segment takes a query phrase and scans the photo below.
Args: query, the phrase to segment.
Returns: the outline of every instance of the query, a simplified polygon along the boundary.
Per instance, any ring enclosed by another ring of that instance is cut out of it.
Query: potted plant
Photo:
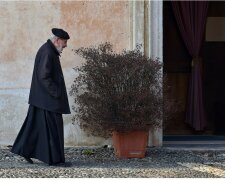
[[[104,43],[96,47],[80,48],[74,52],[86,60],[82,66],[74,68],[79,74],[75,79],[70,91],[70,95],[74,97],[75,106],[73,108],[75,115],[73,118],[73,123],[77,122],[83,130],[93,135],[105,137],[111,136],[117,157],[144,157],[147,144],[149,129],[161,126],[162,113],[163,109],[162,86],[160,79],[162,75],[162,65],[158,59],[151,59],[145,56],[140,50],[140,44],[133,50],[124,50],[120,53],[116,53],[113,49],[111,43]]]

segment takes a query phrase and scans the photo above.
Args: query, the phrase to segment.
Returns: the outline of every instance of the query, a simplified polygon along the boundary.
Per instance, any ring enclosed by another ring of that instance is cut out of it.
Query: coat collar
[[[60,56],[59,52],[58,51],[54,45],[49,38],[47,41],[48,44],[55,53],[59,56]]]

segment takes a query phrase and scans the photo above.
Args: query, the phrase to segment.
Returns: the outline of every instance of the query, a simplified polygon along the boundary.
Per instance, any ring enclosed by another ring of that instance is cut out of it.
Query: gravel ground
[[[57,167],[49,166],[39,161],[34,159],[34,164],[28,164],[22,157],[12,154],[7,147],[2,147],[0,150],[0,178],[24,177],[28,178],[37,177],[49,178],[60,177],[87,177],[101,178],[104,177],[118,177],[122,178],[127,177],[164,177],[170,178],[174,177],[178,178],[185,177],[201,178],[205,177],[209,178],[218,178],[225,177],[225,151],[205,151],[171,150],[164,148],[147,148],[146,157],[142,159],[132,158],[134,159],[120,159],[114,156],[113,148],[105,148],[101,147],[95,148],[84,148],[66,147],[65,152],[66,160],[72,162],[72,167]]]

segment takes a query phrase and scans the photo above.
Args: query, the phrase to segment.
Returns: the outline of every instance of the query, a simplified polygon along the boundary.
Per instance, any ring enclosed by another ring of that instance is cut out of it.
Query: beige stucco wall
[[[27,104],[31,79],[35,55],[39,47],[48,39],[51,34],[51,28],[58,27],[65,29],[70,34],[71,38],[68,43],[68,47],[64,50],[61,58],[61,62],[68,91],[75,76],[74,72],[72,68],[77,65],[81,64],[82,59],[75,55],[72,50],[80,47],[98,44],[102,42],[109,41],[114,45],[116,50],[120,50],[130,47],[130,27],[129,2],[127,1],[35,1],[18,1],[14,2],[6,1],[0,1],[0,144],[6,145],[13,143],[16,136],[24,121],[27,112],[28,104]],[[110,143],[110,139],[106,140],[94,137],[88,137],[81,131],[79,127],[71,124],[71,119],[72,115],[64,115],[65,145],[98,145]],[[74,103],[71,97],[69,99],[71,105]]]

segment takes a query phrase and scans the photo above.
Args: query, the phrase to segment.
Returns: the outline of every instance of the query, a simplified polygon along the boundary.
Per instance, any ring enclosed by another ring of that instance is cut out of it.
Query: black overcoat
[[[30,92],[29,99],[29,104],[49,111],[64,114],[70,114],[70,110],[68,100],[63,74],[59,58],[59,54],[57,50],[51,41],[47,39],[47,42],[41,46],[37,53],[34,66],[32,79]]]

